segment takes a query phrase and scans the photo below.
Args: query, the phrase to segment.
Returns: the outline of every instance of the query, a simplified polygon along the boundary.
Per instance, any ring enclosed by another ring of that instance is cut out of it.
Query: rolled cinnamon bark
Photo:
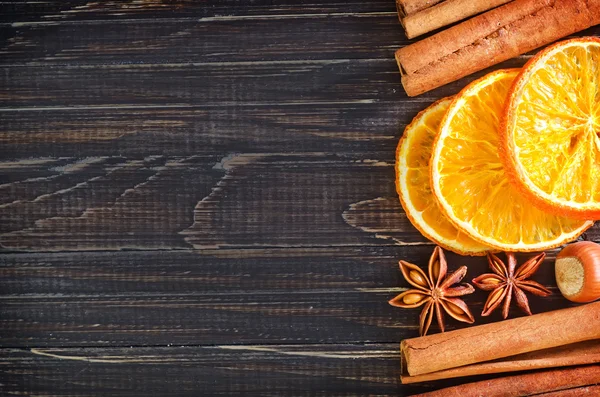
[[[490,374],[508,372],[524,371],[600,363],[600,340],[592,340],[554,348],[537,351],[509,357],[503,359],[463,366],[449,369],[415,376],[401,375],[401,380],[403,384],[422,382],[476,375]]]
[[[396,0],[396,4],[399,16],[400,19],[406,16],[417,12],[432,6],[444,0]]]
[[[414,376],[502,358],[535,351],[552,348],[584,341],[600,339],[600,301],[586,305],[523,317],[427,336],[404,340],[400,344],[402,372]]]
[[[600,0],[515,0],[509,3],[482,14],[418,42],[402,48],[396,52],[396,58],[402,77],[402,83],[408,96],[415,96],[433,89],[485,68],[529,51],[568,35],[585,29],[600,22]]]
[[[537,397],[573,397],[592,396],[596,396],[596,397],[600,395],[600,385],[594,385],[590,386],[586,386],[578,387],[571,389],[539,394],[536,394]]]
[[[600,383],[600,365],[587,366],[538,372],[470,383],[421,394],[412,397],[478,397],[482,396],[491,397],[512,397],[533,395],[547,396],[543,393],[562,391],[569,391],[569,389],[579,388]],[[548,394],[553,397],[564,396],[561,394]]]
[[[401,22],[404,27],[407,38],[411,39],[442,27],[462,20],[507,3],[514,0],[447,0],[438,4],[401,18]]]

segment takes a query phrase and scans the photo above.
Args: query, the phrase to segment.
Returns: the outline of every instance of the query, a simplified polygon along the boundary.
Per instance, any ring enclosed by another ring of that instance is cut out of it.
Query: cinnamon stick
[[[402,83],[409,97],[418,95],[500,62],[522,54],[570,34],[583,30],[600,22],[600,0],[516,0],[482,14],[418,42],[400,49],[396,53],[396,58],[402,77]]]
[[[400,344],[403,373],[414,376],[453,368],[561,346],[589,340],[600,339],[600,301],[591,304],[493,323],[427,336],[404,340]]]
[[[513,0],[447,0],[438,4],[401,18],[401,22],[405,30],[406,37],[410,39],[462,20],[507,3]]]
[[[482,396],[491,397],[512,397],[534,395],[546,396],[546,393],[571,390],[575,388],[583,388],[600,383],[600,365],[594,365],[564,369],[559,369],[493,379],[465,384],[413,396],[414,397],[478,397]],[[561,394],[548,394],[554,397],[561,396]]]
[[[596,396],[596,397],[600,395],[600,385],[593,385],[587,386],[578,387],[570,389],[551,392],[548,393],[536,394],[537,397],[571,397],[592,396]]]
[[[399,18],[402,18],[432,6],[442,1],[443,0],[396,0],[396,4],[399,16]]]
[[[492,361],[463,366],[449,369],[415,376],[405,375],[401,375],[401,382],[404,384],[430,381],[476,375],[490,374],[562,367],[600,363],[600,340],[594,340],[538,351],[523,354]]]

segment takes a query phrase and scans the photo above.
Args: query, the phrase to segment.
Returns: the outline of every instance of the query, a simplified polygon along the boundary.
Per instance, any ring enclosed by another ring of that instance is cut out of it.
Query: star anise
[[[542,253],[528,260],[515,271],[517,263],[516,259],[513,253],[506,253],[508,267],[496,255],[489,253],[488,258],[489,264],[494,273],[482,274],[471,281],[479,288],[487,291],[491,290],[483,309],[482,316],[486,316],[490,314],[504,301],[502,314],[505,320],[508,315],[511,301],[513,293],[519,307],[528,315],[532,314],[529,307],[529,303],[524,291],[528,291],[537,296],[547,296],[552,293],[539,283],[527,279],[535,273],[545,258],[545,253]]]
[[[462,266],[455,272],[447,276],[447,263],[442,250],[438,245],[434,250],[429,261],[428,269],[429,277],[416,265],[400,260],[399,265],[405,280],[416,288],[405,291],[388,302],[393,306],[404,308],[413,308],[425,305],[420,316],[420,336],[425,335],[429,328],[435,311],[440,330],[444,333],[444,311],[452,317],[461,322],[474,323],[474,318],[464,301],[457,297],[473,293],[475,289],[469,284],[463,284],[453,287],[452,286],[460,282],[466,274],[467,270],[466,266]]]

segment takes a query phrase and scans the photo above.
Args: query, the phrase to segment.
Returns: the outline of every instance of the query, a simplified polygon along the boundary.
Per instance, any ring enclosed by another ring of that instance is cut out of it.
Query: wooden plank
[[[237,0],[220,0],[211,4],[203,1],[169,0],[122,1],[114,2],[91,2],[84,0],[52,0],[48,1],[4,1],[0,3],[0,22],[25,22],[36,21],[51,22],[56,21],[63,22],[151,18],[155,19],[192,18],[201,18],[225,16],[271,16],[303,14],[371,13],[378,12],[395,13],[394,3],[386,0],[375,0],[371,1],[351,0],[342,1],[338,0],[305,1],[289,0],[253,0],[249,2],[241,2]]]
[[[271,343],[339,343],[394,342],[417,335],[419,310],[404,310],[388,306],[387,301],[410,286],[401,276],[397,266],[399,258],[411,261],[425,268],[432,246],[399,247],[361,247],[218,250],[211,251],[109,252],[45,254],[3,254],[0,261],[0,276],[3,280],[0,296],[0,342],[3,347],[43,346],[50,347],[64,346],[193,345]],[[570,305],[557,291],[551,269],[554,258],[550,255],[542,271],[534,278],[555,292],[550,298],[530,297],[534,314]],[[448,253],[450,272],[464,264],[469,266],[468,280],[488,270],[485,258],[467,258]],[[479,324],[501,319],[500,312],[484,319],[479,316],[488,293],[479,291],[465,298]],[[455,329],[466,325],[449,319],[447,329]],[[523,315],[517,308],[512,308],[511,317]],[[522,261],[528,255],[518,255]]]
[[[130,108],[82,109],[75,108],[43,111],[6,111],[1,113],[3,128],[0,132],[0,159],[15,161],[22,158],[101,157],[119,155],[128,158],[143,158],[150,155],[160,154],[168,156],[221,155],[239,153],[327,152],[356,157],[393,161],[393,150],[403,129],[419,111],[424,109],[429,103],[412,101],[399,106],[396,102],[381,102],[358,101],[350,103],[307,105],[264,105],[229,107],[205,107],[194,105],[160,109],[137,107]],[[29,167],[30,172],[45,172],[39,167],[35,169]]]
[[[393,59],[379,60],[348,60],[325,61],[294,61],[279,63],[260,62],[256,63],[206,64],[108,65],[98,65],[83,67],[11,67],[5,68],[0,79],[1,86],[0,107],[14,107],[22,111],[54,106],[62,110],[74,106],[117,108],[124,105],[134,105],[139,108],[190,105],[214,109],[236,106],[260,104],[266,106],[281,104],[318,106],[322,104],[391,101],[401,98],[398,71]]]
[[[29,63],[46,66],[56,64],[160,63],[193,62],[257,62],[291,60],[368,59],[376,58],[393,59],[394,50],[407,43],[394,13],[349,14],[334,14],[321,13],[272,17],[216,17],[204,19],[175,20],[107,21],[100,23],[77,24],[60,22],[17,23],[7,26],[0,26],[0,35],[7,39],[0,49],[0,65]]]
[[[334,344],[330,345],[262,345],[240,346],[133,348],[62,348],[0,349],[0,368],[3,391],[10,395],[95,396],[99,395],[130,396],[150,395],[155,396],[218,396],[222,395],[299,396],[331,395],[340,396],[391,396],[406,395],[427,391],[440,385],[435,383],[408,386],[399,384],[399,356],[397,344]]]
[[[0,163],[8,182],[0,186],[0,191],[4,192],[0,206],[0,244],[6,249],[41,251],[119,249],[210,248],[244,246],[319,246],[373,244],[391,244],[403,242],[430,244],[410,225],[395,197],[393,164],[375,159],[366,160],[315,153],[311,154],[233,154],[219,158],[211,156],[170,157],[150,156],[140,159],[126,159],[118,157],[90,157],[82,159],[51,158]],[[380,197],[389,197],[379,213],[373,208],[372,217],[383,221],[377,231],[362,223],[362,218],[352,216],[354,204]]]
[[[189,247],[178,233],[193,223],[193,209],[197,202],[208,195],[223,173],[211,170],[219,159],[203,158],[166,158],[159,156],[149,156],[142,159],[125,159],[117,157],[100,157],[77,159],[40,159],[34,167],[46,170],[47,176],[38,176],[42,171],[31,174],[29,164],[32,160],[2,163],[3,167],[14,181],[2,185],[0,189],[6,192],[1,207],[3,247],[14,249],[54,250],[59,249],[105,249],[132,248],[149,245],[158,248]]]
[[[292,248],[258,248],[203,250],[121,251],[113,252],[107,251],[51,253],[30,253],[3,254],[0,264],[0,276],[3,280],[0,296],[8,297],[42,295],[78,296],[107,294],[146,295],[152,296],[205,294],[252,293],[253,289],[260,291],[270,291],[282,294],[288,291],[316,291],[385,289],[406,286],[398,269],[398,260],[408,258],[421,265],[426,265],[434,246],[361,246],[354,247]],[[486,261],[481,258],[461,257],[448,253],[452,265],[469,264],[472,275],[487,268]],[[550,277],[540,282],[550,282]]]
[[[199,344],[258,343],[347,343],[400,340],[403,335],[418,336],[418,313],[401,313],[386,303],[395,293],[385,292],[334,291],[328,292],[300,292],[292,291],[280,293],[257,290],[242,293],[178,295],[171,293],[165,296],[115,295],[105,292],[98,296],[55,297],[51,296],[24,296],[2,299],[1,346],[95,346],[164,345],[169,343],[181,345]]]
[[[310,105],[314,108],[330,104],[344,104],[394,102],[400,107],[408,101],[430,103],[437,98],[454,94],[471,81],[485,74],[488,70],[473,75],[413,99],[408,100],[399,83],[399,75],[394,59],[378,59],[364,60],[346,59],[346,60],[232,63],[128,65],[108,65],[37,67],[29,66],[5,68],[0,80],[0,111],[19,111],[68,110],[73,107],[98,109],[131,108],[161,108],[197,106],[208,109],[245,106]],[[507,67],[522,65],[526,59],[514,59],[499,66]]]

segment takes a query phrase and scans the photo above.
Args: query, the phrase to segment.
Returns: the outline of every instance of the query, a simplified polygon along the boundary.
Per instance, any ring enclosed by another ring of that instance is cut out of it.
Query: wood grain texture
[[[440,97],[452,95],[486,70],[415,99],[404,96],[392,52],[408,43],[398,23],[393,1],[314,1],[270,0],[234,1],[135,0],[101,2],[96,1],[0,1],[0,278],[0,394],[47,396],[136,395],[404,395],[452,385],[447,382],[406,387],[398,384],[399,364],[398,341],[416,335],[419,311],[389,307],[387,300],[409,287],[396,267],[401,258],[424,266],[433,246],[410,225],[399,204],[394,187],[394,150],[404,128],[418,112]],[[570,305],[558,295],[552,274],[553,250],[535,279],[555,292],[551,299],[531,299],[534,313]],[[467,263],[470,278],[487,270],[485,259],[448,255],[451,269]],[[487,295],[480,290],[466,299],[473,312],[478,314]],[[521,66],[531,54],[500,64],[504,67]],[[584,238],[600,241],[596,226]],[[477,322],[497,321],[501,317],[479,318]],[[465,325],[449,321],[448,329]],[[598,34],[597,27],[584,34]]]
[[[84,346],[189,344],[306,342],[313,343],[336,343],[379,340],[394,341],[398,332],[416,332],[416,326],[402,323],[402,318],[409,314],[416,320],[418,313],[401,312],[387,304],[387,300],[402,290],[396,263],[397,248],[340,248],[322,249],[218,250],[200,255],[196,252],[112,253],[55,254],[47,261],[48,254],[4,256],[7,263],[0,273],[13,281],[3,285],[0,324],[2,345],[7,346]],[[426,256],[431,249],[423,247],[420,251]]]
[[[2,381],[4,391],[11,393],[33,393],[40,395],[51,389],[54,396],[95,396],[99,395],[128,396],[151,395],[155,396],[244,395],[279,396],[283,395],[304,396],[312,395],[377,396],[397,396],[400,389],[414,393],[430,390],[432,385],[400,387],[398,373],[400,364],[396,356],[397,344],[376,344],[360,345],[335,344],[331,345],[257,345],[239,346],[127,348],[13,349],[0,350],[0,371],[4,373]]]
[[[182,344],[186,345],[286,343],[330,343],[397,342],[401,338],[417,336],[419,310],[403,310],[390,306],[387,301],[411,286],[400,276],[397,259],[406,259],[423,266],[428,262],[432,246],[389,246],[320,248],[221,249],[198,251],[151,251],[18,254],[4,254],[0,274],[3,281],[0,297],[0,342],[3,347],[110,346]],[[557,290],[552,274],[553,250],[536,279],[555,292],[550,298],[531,297],[532,311],[537,313],[566,305]],[[483,258],[466,258],[448,252],[450,272],[465,264],[470,268],[466,280],[489,270]],[[475,315],[479,324],[501,319],[499,312],[485,319],[478,316],[488,295],[483,290],[465,298]],[[462,323],[447,321],[448,329],[464,327]],[[515,307],[510,317],[523,315]],[[528,255],[518,255],[522,261]]]
[[[4,374],[2,387],[10,395],[44,395],[51,389],[53,396],[90,396],[105,395],[135,397],[141,395],[164,396],[232,395],[237,396],[255,395],[266,396],[393,396],[423,393],[440,387],[481,380],[481,376],[401,386],[397,373],[401,370],[397,356],[397,344],[371,343],[367,344],[307,344],[243,345],[133,347],[111,348],[52,348],[0,349],[0,372]]]
[[[271,16],[223,16],[219,17],[160,20],[152,18],[140,20],[107,20],[102,23],[36,22],[20,22],[10,25],[0,26],[0,32],[7,40],[0,53],[4,55],[0,64],[26,63],[39,65],[66,64],[130,63],[217,62],[246,62],[294,60],[377,58],[393,58],[393,52],[399,45],[407,43],[398,24],[389,18],[388,13],[374,13],[314,14]],[[176,54],[170,49],[179,46]],[[375,40],[379,36],[385,40]]]
[[[96,109],[69,108],[25,111],[18,110],[1,112],[4,127],[0,137],[5,160],[29,162],[31,157],[53,158],[110,157],[117,153],[121,156],[134,159],[152,155],[182,156],[211,155],[225,156],[234,153],[324,152],[369,159],[394,160],[388,148],[395,145],[402,130],[415,114],[425,107],[426,103],[410,103],[400,107],[394,102],[355,101],[346,103],[290,104],[259,104],[243,106],[204,107],[196,105],[155,108],[138,106],[125,106]],[[44,172],[40,163],[36,172]],[[34,165],[26,165],[30,170]]]
[[[0,187],[6,193],[0,205],[0,214],[4,220],[0,227],[0,243],[3,248],[36,251],[117,249],[180,248],[215,248],[231,246],[318,246],[380,244],[374,233],[367,233],[348,224],[343,215],[355,203],[371,197],[394,196],[392,164],[376,160],[343,159],[335,154],[316,153],[312,154],[233,154],[220,159],[208,156],[193,156],[181,158],[150,156],[137,160],[109,157],[91,157],[77,161],[68,158],[52,159],[33,165],[28,162],[4,163],[9,181]],[[405,216],[395,216],[398,236],[404,241],[429,244],[427,240],[414,232]]]
[[[152,18],[156,19],[220,17],[269,16],[277,17],[298,14],[311,14],[315,17],[331,14],[341,13],[345,14],[354,13],[360,14],[378,12],[395,12],[394,5],[385,0],[375,0],[367,2],[359,0],[322,0],[318,1],[310,0],[280,0],[276,1],[268,0],[241,2],[237,0],[221,0],[217,2],[182,0],[127,0],[116,2],[91,2],[84,0],[49,0],[47,1],[5,1],[0,4],[0,12],[1,20],[7,23],[16,21],[64,21],[81,22],[103,20]]]
[[[398,84],[398,72],[394,59],[341,59],[337,60],[293,61],[246,63],[197,63],[121,65],[59,66],[48,67],[26,66],[5,68],[0,78],[0,84],[12,94],[0,96],[0,108],[3,113],[31,111],[82,109],[152,109],[197,107],[207,109],[251,107],[306,106],[368,104],[386,102],[396,102],[405,95]],[[486,73],[482,72],[417,98],[414,102],[429,103],[434,97],[452,95],[469,81]],[[508,60],[503,66],[521,66],[525,59]]]

